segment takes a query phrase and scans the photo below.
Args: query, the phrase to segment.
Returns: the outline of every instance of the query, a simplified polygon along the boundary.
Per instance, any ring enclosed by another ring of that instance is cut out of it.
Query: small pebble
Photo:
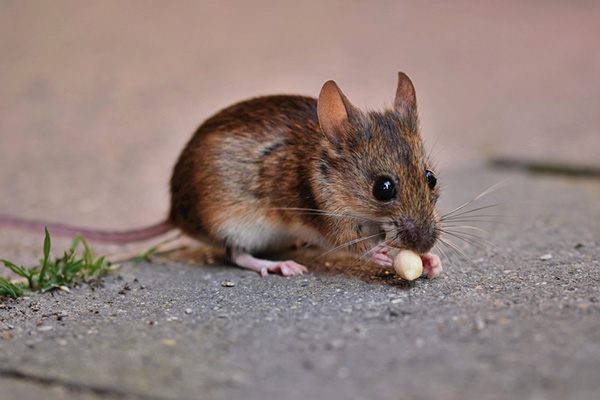
[[[484,331],[486,327],[486,323],[483,319],[477,318],[475,321],[474,326],[476,331],[480,333]]]
[[[236,285],[236,283],[231,281],[223,281],[221,284],[222,287],[235,287]]]
[[[60,311],[55,314],[56,315],[56,319],[60,321],[67,317],[68,315],[69,314],[65,311]]]
[[[186,308],[184,312],[188,315],[192,313],[194,311],[190,308]]]
[[[552,259],[553,256],[550,254],[545,254],[539,257],[539,259],[543,261],[546,261]]]
[[[49,331],[53,329],[53,327],[48,325],[44,326],[40,326],[38,327],[38,331],[43,332]]]

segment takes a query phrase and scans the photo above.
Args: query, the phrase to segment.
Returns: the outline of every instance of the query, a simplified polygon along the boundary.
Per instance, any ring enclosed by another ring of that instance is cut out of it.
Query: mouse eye
[[[381,176],[377,178],[373,187],[373,196],[378,200],[384,202],[388,202],[397,197],[397,193],[396,186],[393,180],[386,176]]]
[[[437,179],[434,173],[430,170],[426,170],[426,177],[429,188],[432,190],[436,187],[437,181]]]

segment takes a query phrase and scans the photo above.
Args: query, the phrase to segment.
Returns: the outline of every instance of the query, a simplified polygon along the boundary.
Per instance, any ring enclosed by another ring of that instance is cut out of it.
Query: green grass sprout
[[[67,291],[72,284],[92,278],[97,278],[117,268],[103,256],[95,260],[93,252],[84,239],[79,235],[75,237],[69,249],[65,251],[63,256],[54,260],[50,260],[51,238],[46,228],[43,250],[43,257],[38,265],[28,268],[22,267],[1,258],[0,263],[21,277],[25,278],[25,282],[13,283],[4,278],[0,277],[0,296],[19,297],[23,295],[23,290],[38,291],[44,292],[56,289]],[[80,258],[77,253],[81,243],[83,250]]]
[[[48,231],[46,227],[45,228],[44,251],[44,257],[43,259],[41,271],[40,271],[38,280],[41,286],[45,283],[46,277],[45,273],[46,271],[49,256],[51,245],[50,236]]]
[[[134,263],[150,262],[153,256],[161,250],[166,245],[176,241],[180,238],[181,235],[177,235],[176,237],[165,240],[149,248],[145,251],[133,258]]]
[[[17,298],[23,295],[23,290],[19,286],[12,283],[5,278],[4,277],[0,277],[0,296],[8,296],[13,298]]]

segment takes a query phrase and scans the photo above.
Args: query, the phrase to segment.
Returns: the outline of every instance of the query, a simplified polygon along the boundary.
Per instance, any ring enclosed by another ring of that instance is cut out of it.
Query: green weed
[[[40,265],[29,268],[18,266],[8,260],[0,259],[0,262],[16,274],[24,278],[26,282],[15,284],[0,276],[0,296],[9,296],[13,298],[21,297],[23,290],[38,291],[43,292],[58,289],[69,291],[69,286],[75,282],[84,281],[89,278],[97,278],[114,269],[111,262],[102,257],[95,260],[92,250],[81,236],[76,236],[68,250],[64,252],[64,256],[55,260],[50,260],[51,238],[46,228],[43,249],[43,257],[40,261]],[[79,245],[83,245],[82,257],[76,256]]]
[[[174,242],[182,236],[180,235],[163,241],[147,249],[147,250],[132,258],[132,261],[136,263],[147,262],[152,261],[153,256],[161,251],[164,246]]]

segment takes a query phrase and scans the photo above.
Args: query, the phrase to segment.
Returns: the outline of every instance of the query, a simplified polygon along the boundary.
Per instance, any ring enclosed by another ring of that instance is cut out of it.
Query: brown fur
[[[267,96],[242,102],[221,111],[201,125],[183,151],[175,167],[171,181],[171,202],[170,221],[188,235],[222,245],[240,247],[252,253],[278,249],[300,239],[327,246],[339,246],[385,229],[388,246],[409,248],[421,253],[428,251],[439,237],[438,218],[435,207],[438,195],[437,188],[430,190],[424,173],[432,168],[425,154],[419,130],[414,87],[406,75],[400,73],[394,107],[380,112],[365,112],[353,106],[332,80],[325,84],[318,101],[312,98],[297,96]],[[396,180],[398,197],[388,203],[380,202],[372,195],[373,185],[378,176],[388,176]],[[382,237],[351,246],[355,251],[366,252]]]

